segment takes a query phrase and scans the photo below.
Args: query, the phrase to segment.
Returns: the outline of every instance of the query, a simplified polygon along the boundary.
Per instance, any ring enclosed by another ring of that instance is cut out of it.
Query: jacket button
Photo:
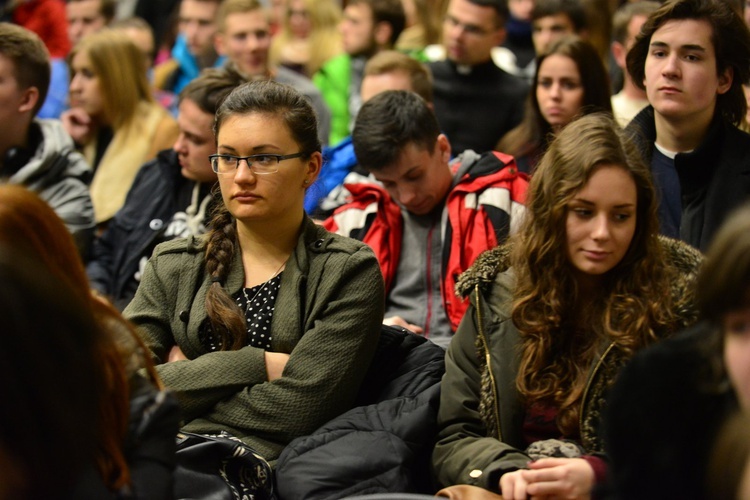
[[[185,310],[181,310],[179,314],[179,318],[183,323],[187,323],[189,319],[189,311]]]
[[[153,231],[157,231],[162,228],[164,224],[162,220],[160,219],[153,219],[149,222],[149,226]]]
[[[322,239],[318,239],[314,244],[314,248],[319,249],[323,246],[324,242],[324,240]]]
[[[469,476],[475,479],[481,477],[483,473],[483,471],[481,470],[475,469],[471,471],[470,470]]]

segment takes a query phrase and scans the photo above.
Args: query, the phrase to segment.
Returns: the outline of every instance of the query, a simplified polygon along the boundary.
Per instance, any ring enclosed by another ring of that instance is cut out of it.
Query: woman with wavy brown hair
[[[565,127],[551,144],[532,180],[527,200],[527,218],[521,231],[506,245],[486,253],[460,278],[457,291],[470,297],[471,306],[458,329],[447,354],[439,417],[439,440],[432,457],[438,480],[444,485],[471,484],[502,493],[504,499],[571,495],[566,498],[585,498],[605,474],[604,448],[598,429],[607,391],[623,363],[636,351],[694,321],[692,285],[701,255],[682,243],[658,237],[654,189],[648,169],[610,116],[599,113],[582,117]]]
[[[81,260],[71,235],[54,211],[34,193],[18,185],[0,185],[0,244],[38,262],[58,281],[67,286],[75,301],[83,305],[84,311],[98,328],[93,346],[95,359],[92,365],[97,381],[94,394],[89,395],[95,406],[93,420],[96,447],[89,459],[96,473],[87,477],[82,484],[74,484],[76,495],[94,494],[100,498],[108,492],[113,495],[128,492],[134,498],[162,498],[171,491],[171,471],[174,465],[174,442],[179,420],[176,403],[172,397],[161,391],[161,384],[143,345],[131,325],[110,305],[92,294]],[[36,339],[40,348],[45,348],[44,336]],[[144,367],[147,378],[136,373]],[[25,391],[34,391],[34,387],[26,387]],[[49,332],[50,340],[54,334]]]

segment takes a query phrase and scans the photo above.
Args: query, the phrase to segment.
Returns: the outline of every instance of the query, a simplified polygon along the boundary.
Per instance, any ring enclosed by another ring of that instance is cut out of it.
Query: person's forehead
[[[359,21],[371,21],[373,18],[373,12],[371,7],[368,3],[364,2],[360,2],[348,5],[344,10],[344,16],[347,18]]]
[[[650,43],[662,43],[669,42],[670,45],[681,46],[700,46],[708,50],[713,54],[713,29],[710,23],[703,19],[675,19],[667,21],[654,31],[651,37]]]
[[[183,18],[197,19],[210,21],[214,21],[219,7],[219,3],[210,1],[190,0],[182,0],[180,4],[180,17]]]
[[[66,12],[68,16],[85,17],[98,17],[101,13],[101,0],[83,0],[81,1],[70,2],[66,4]]]
[[[464,23],[476,25],[482,27],[494,27],[496,22],[497,12],[494,8],[490,6],[480,5],[472,3],[467,0],[451,0],[447,10],[448,15]]]
[[[269,30],[270,26],[267,18],[264,12],[260,8],[252,11],[231,13],[226,16],[224,23],[224,31],[228,34],[240,32],[247,32],[260,30],[265,31]]]
[[[534,20],[532,24],[539,27],[553,28],[560,28],[573,32],[574,28],[573,22],[567,14],[560,12],[552,15],[544,16]]]
[[[638,35],[640,31],[642,26],[648,18],[648,16],[638,14],[640,15],[634,15],[630,20],[628,24],[628,30],[627,34],[628,38],[633,39]]]

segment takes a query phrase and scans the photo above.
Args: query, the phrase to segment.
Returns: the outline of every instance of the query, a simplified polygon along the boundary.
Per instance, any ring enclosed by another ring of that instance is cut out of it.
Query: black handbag
[[[267,461],[246,444],[240,440],[223,432],[217,435],[206,435],[182,432],[177,435],[177,464],[175,472],[175,498],[180,499],[213,500],[274,500],[272,469]]]

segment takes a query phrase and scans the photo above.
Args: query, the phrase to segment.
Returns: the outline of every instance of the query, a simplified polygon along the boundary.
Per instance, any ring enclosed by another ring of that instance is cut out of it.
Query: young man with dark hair
[[[116,9],[116,0],[66,0],[66,13],[68,25],[68,34],[71,44],[74,45],[86,35],[99,31],[111,23],[114,18]]]
[[[537,56],[543,54],[552,43],[565,35],[574,34],[581,36],[585,35],[588,27],[587,22],[586,12],[580,0],[537,0],[532,11],[532,37]]]
[[[440,129],[433,111],[421,97],[409,91],[385,91],[364,104],[357,118],[353,134],[354,149],[361,165],[380,183],[346,184],[354,201],[336,210],[324,224],[329,230],[364,241],[375,251],[386,281],[387,294],[385,323],[403,326],[423,335],[446,348],[468,305],[453,293],[456,281],[480,253],[501,243],[516,229],[525,210],[523,206],[528,183],[525,175],[518,172],[512,157],[494,151],[481,155],[468,150],[451,162],[451,145]]]
[[[332,122],[330,144],[335,145],[350,135],[350,127],[362,103],[360,92],[364,68],[368,60],[380,51],[392,49],[406,24],[406,18],[401,0],[350,0],[344,10],[344,17],[340,24],[344,53],[328,61],[313,77],[314,83],[321,91],[332,114]]]
[[[505,23],[509,14],[505,0],[450,0],[443,23],[443,43],[447,59],[430,63],[434,81],[434,101],[435,111],[441,129],[450,139],[457,151],[472,150],[480,152],[493,149],[503,135],[520,123],[524,113],[523,104],[529,89],[525,82],[501,69],[492,60],[492,48],[502,44],[505,38]]]
[[[213,203],[211,190],[217,179],[211,168],[208,156],[216,152],[216,145],[212,130],[215,113],[225,96],[244,81],[237,73],[208,69],[186,86],[180,94],[178,122],[180,135],[172,148],[159,153],[157,158],[143,165],[134,181],[123,206],[114,217],[101,237],[96,240],[87,270],[93,288],[108,297],[118,309],[122,310],[130,302],[139,284],[142,269],[157,244],[178,237],[196,236],[205,233]]]
[[[84,256],[94,228],[94,212],[88,188],[91,177],[90,168],[82,156],[76,150],[72,140],[58,120],[44,120],[35,118],[47,94],[50,78],[49,54],[37,35],[21,27],[6,23],[0,23],[0,177],[14,184],[21,184],[34,191],[52,207],[72,233],[81,252]]]
[[[662,233],[678,238],[701,250],[706,249],[714,233],[730,211],[750,197],[750,136],[737,129],[746,113],[747,105],[741,84],[750,78],[750,34],[741,17],[723,0],[677,0],[664,5],[648,18],[627,58],[627,67],[634,82],[646,91],[650,105],[636,116],[628,127],[639,143],[645,160],[650,164],[660,196],[659,215]]]
[[[368,175],[358,165],[352,142],[351,135],[336,144],[323,150],[324,164],[316,181],[308,190],[305,197],[305,211],[314,218],[325,218],[336,208],[347,202],[348,193],[342,184],[362,181]],[[429,69],[422,63],[403,53],[392,50],[382,51],[370,58],[365,66],[361,88],[362,100],[366,102],[377,94],[387,90],[408,90],[416,93],[432,107],[432,79]]]

